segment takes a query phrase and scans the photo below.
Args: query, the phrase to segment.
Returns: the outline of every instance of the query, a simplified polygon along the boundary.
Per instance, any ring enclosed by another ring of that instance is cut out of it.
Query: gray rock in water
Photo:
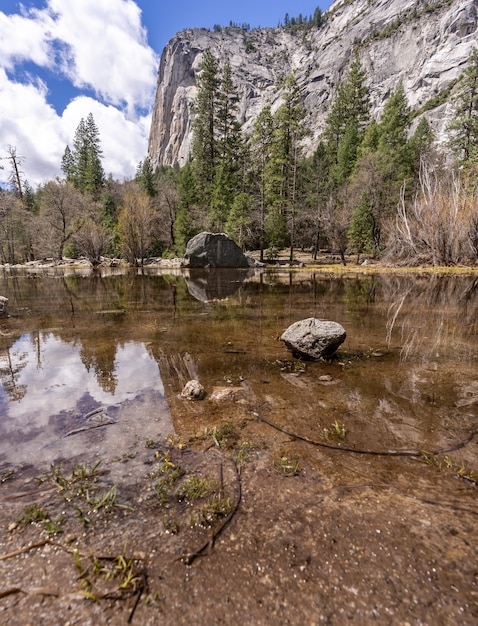
[[[344,341],[346,337],[346,330],[339,324],[332,321],[313,318],[308,318],[297,322],[288,327],[281,336],[281,339],[290,350],[296,355],[300,357],[312,359],[318,359],[332,356],[338,348]]]
[[[250,262],[239,246],[230,238],[224,234],[218,234],[207,232],[203,232],[190,239],[187,245],[185,255],[186,265],[191,268],[249,268]]]
[[[8,317],[8,308],[7,310],[8,304],[8,298],[4,297],[5,296],[0,296],[0,317]]]
[[[181,393],[181,397],[188,400],[203,400],[206,396],[206,392],[203,386],[196,380],[194,379],[187,382],[183,389]]]

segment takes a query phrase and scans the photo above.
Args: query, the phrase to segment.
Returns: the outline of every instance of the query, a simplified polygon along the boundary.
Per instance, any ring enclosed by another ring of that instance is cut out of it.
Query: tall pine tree
[[[451,133],[450,145],[457,158],[459,164],[468,168],[478,161],[478,48],[474,48],[470,55],[467,67],[464,72],[459,83],[455,100],[455,113],[453,122],[449,125],[448,129]]]
[[[217,138],[217,116],[220,82],[219,63],[208,47],[204,52],[200,68],[200,73],[197,79],[197,95],[194,108],[193,138],[192,153],[198,199],[203,209],[209,210],[211,206],[216,169],[218,161]]]
[[[92,113],[90,112],[86,119],[82,118],[75,132],[72,149],[67,145],[64,153],[62,159],[61,167],[67,181],[72,183],[74,187],[85,193],[97,196],[99,192],[105,183],[105,176],[101,161],[103,155],[102,152],[99,131],[94,120]]]

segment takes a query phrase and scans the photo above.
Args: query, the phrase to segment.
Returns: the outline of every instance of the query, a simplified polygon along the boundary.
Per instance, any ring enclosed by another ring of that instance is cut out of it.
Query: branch
[[[362,455],[387,456],[404,457],[421,457],[426,453],[423,450],[404,449],[400,450],[383,450],[359,449],[338,445],[330,444],[323,441],[315,440],[303,435],[299,435],[288,430],[270,421],[256,413],[255,415],[262,421],[271,427],[289,436],[313,445],[330,449]],[[474,429],[466,439],[458,442],[450,447],[426,452],[432,455],[438,455],[452,452],[464,447],[473,440],[478,433],[478,429]]]

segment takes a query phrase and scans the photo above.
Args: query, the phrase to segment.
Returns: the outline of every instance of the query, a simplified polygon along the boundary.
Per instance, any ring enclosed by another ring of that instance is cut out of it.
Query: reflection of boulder
[[[344,328],[336,322],[314,318],[309,318],[297,322],[288,327],[281,336],[281,339],[296,356],[314,359],[318,359],[331,356],[338,348],[342,344],[346,337],[346,332]]]
[[[225,234],[215,234],[207,232],[202,232],[195,236],[188,242],[185,254],[186,265],[192,268],[246,268],[250,266],[249,260],[244,254],[239,246]]]
[[[251,271],[228,269],[207,269],[201,270],[199,269],[188,272],[185,276],[186,283],[190,294],[199,301],[206,302],[213,300],[223,300],[233,295],[239,288],[243,282],[254,273]]]

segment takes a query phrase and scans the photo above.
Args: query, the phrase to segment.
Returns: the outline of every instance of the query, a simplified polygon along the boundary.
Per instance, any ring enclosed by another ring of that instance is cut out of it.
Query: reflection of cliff
[[[243,283],[247,279],[254,275],[253,270],[235,269],[197,269],[188,271],[185,275],[185,278],[189,293],[198,300],[204,302],[215,300],[223,300],[233,295]]]

